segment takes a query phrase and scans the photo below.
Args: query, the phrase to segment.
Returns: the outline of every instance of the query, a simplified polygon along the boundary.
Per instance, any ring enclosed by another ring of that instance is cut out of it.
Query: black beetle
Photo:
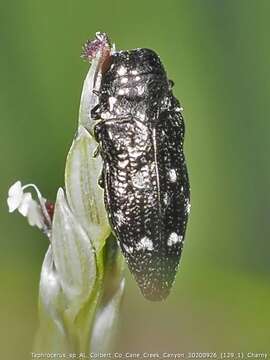
[[[167,297],[172,286],[177,270],[183,245],[190,206],[190,188],[183,150],[184,132],[184,123],[179,102],[173,95],[172,90],[173,83],[168,79],[164,68],[157,54],[149,49],[133,49],[135,50],[112,52],[102,75],[100,86],[97,93],[99,101],[97,106],[92,111],[92,118],[99,120],[93,128],[103,162],[103,170],[99,183],[104,189],[105,204],[111,226],[129,266],[144,296],[150,300],[161,300]]]

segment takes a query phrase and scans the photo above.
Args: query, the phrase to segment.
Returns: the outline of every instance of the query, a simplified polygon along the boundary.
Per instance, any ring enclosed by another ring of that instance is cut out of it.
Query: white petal
[[[9,198],[8,196],[7,203],[9,208],[9,212],[13,212],[15,210],[19,207],[22,200],[23,195],[23,191],[21,186],[21,182],[19,181],[16,182],[16,183],[11,186],[8,192]]]
[[[27,216],[29,224],[32,226],[36,226],[41,229],[45,226],[44,225],[43,214],[39,205],[33,200],[32,200],[29,205],[28,212]]]
[[[7,199],[8,209],[9,207],[9,212],[11,212],[15,211],[18,207],[20,203],[18,202],[16,198],[10,197]]]
[[[23,216],[27,216],[28,211],[32,197],[31,193],[25,193],[22,198],[21,203],[18,208],[18,210]]]
[[[14,197],[22,196],[23,192],[22,188],[21,183],[22,182],[18,181],[16,182],[9,188],[8,195],[11,197],[16,196]]]

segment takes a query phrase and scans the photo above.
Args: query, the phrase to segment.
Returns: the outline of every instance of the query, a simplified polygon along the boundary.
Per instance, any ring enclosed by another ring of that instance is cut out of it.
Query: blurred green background
[[[62,185],[65,160],[76,126],[81,87],[88,67],[79,57],[82,44],[97,31],[106,31],[119,48],[149,47],[155,49],[161,56],[169,75],[175,81],[175,94],[183,103],[186,126],[185,148],[192,188],[192,209],[181,266],[173,291],[165,303],[152,303],[144,300],[129,273],[118,334],[115,345],[115,351],[169,351],[238,351],[270,351],[270,314],[269,310],[270,282],[269,254],[270,250],[270,200],[269,181],[270,125],[269,121],[270,67],[269,24],[270,2],[266,0],[251,1],[245,0],[145,0],[127,1],[21,0],[5,1],[0,1],[0,158],[1,164],[0,187],[1,244],[0,255],[0,306],[1,312],[0,347],[1,359],[30,360],[32,340],[38,324],[37,309],[39,273],[48,242],[36,228],[29,227],[24,218],[16,214],[8,214],[6,200],[8,187],[16,180],[36,183],[48,199],[54,200],[57,188]]]

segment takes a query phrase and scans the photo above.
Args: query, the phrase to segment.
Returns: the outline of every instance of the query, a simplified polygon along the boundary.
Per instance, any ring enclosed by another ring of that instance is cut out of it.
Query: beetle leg
[[[93,120],[97,120],[100,119],[100,104],[97,104],[91,111],[91,117]]]
[[[103,190],[104,188],[104,169],[103,167],[100,175],[98,179],[98,184]]]
[[[100,94],[100,91],[99,91],[95,89],[93,89],[92,92],[97,96],[101,95]]]
[[[168,79],[169,83],[169,89],[171,90],[174,86],[175,85],[174,82],[175,81],[169,80]]]
[[[93,135],[95,140],[98,144],[96,148],[93,153],[93,157],[95,158],[99,155],[101,150],[100,143],[100,136],[101,128],[102,124],[99,122],[95,124],[93,128]]]
[[[103,123],[99,122],[95,124],[93,130],[94,139],[99,143],[100,141],[100,136],[102,125],[102,124]]]
[[[93,153],[93,158],[96,158],[100,153],[100,145],[98,144]]]

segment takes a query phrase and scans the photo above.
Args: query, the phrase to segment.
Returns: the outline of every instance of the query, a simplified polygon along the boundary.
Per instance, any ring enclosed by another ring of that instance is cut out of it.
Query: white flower
[[[50,228],[51,224],[51,220],[45,205],[46,201],[41,195],[41,194],[37,187],[33,184],[29,184],[22,186],[21,182],[17,180],[10,188],[8,192],[8,196],[7,203],[9,208],[9,212],[13,212],[17,209],[23,216],[27,218],[30,225],[35,226],[48,232],[48,228]],[[24,190],[29,187],[33,187],[36,192],[38,198],[38,202],[32,198],[32,194],[29,192],[24,192]]]
[[[37,202],[32,199],[30,200],[27,216],[28,221],[31,226],[36,226],[41,229],[45,228],[44,217],[40,206]]]
[[[8,197],[7,201],[9,209],[9,212],[12,212],[19,208],[22,202],[23,196],[24,195],[23,192],[22,188],[21,183],[22,182],[18,181],[11,186],[8,192]]]

